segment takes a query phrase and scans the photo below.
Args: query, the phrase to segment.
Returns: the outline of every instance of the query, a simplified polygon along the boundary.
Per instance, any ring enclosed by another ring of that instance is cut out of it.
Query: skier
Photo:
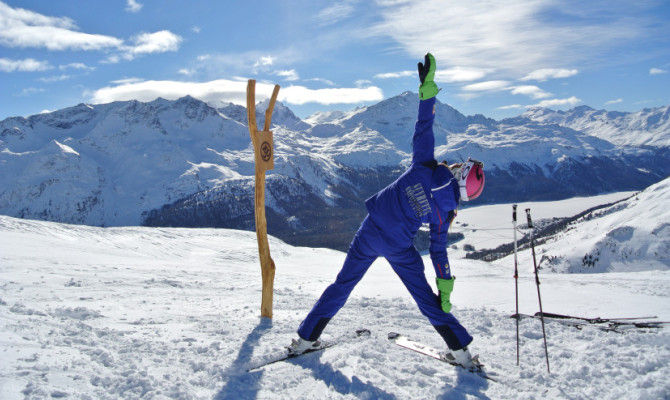
[[[466,368],[475,367],[467,346],[474,340],[451,313],[450,297],[455,279],[451,274],[446,251],[448,229],[455,215],[459,202],[471,200],[480,195],[484,185],[483,163],[470,159],[466,162],[449,166],[446,162],[438,163],[434,157],[434,135],[432,129],[435,111],[435,96],[440,92],[434,81],[436,65],[434,57],[429,53],[424,56],[424,63],[418,62],[418,70],[421,83],[419,90],[420,102],[413,140],[413,155],[411,167],[395,181],[366,201],[368,212],[352,242],[343,266],[334,282],[326,289],[298,329],[298,339],[294,339],[288,351],[293,354],[300,354],[319,346],[318,338],[329,321],[343,306],[354,287],[378,256],[385,257],[411,294],[421,311],[445,341],[455,362]],[[413,239],[422,223],[430,223],[430,256],[435,269],[439,295],[435,295],[424,274],[424,266],[421,256],[413,245]]]

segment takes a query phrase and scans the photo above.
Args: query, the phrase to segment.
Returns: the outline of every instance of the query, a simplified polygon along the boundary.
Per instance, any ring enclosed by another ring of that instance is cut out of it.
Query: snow
[[[555,123],[602,138],[618,145],[651,146],[662,148],[670,145],[667,133],[670,128],[670,106],[648,108],[635,112],[619,112],[593,109],[587,106],[581,106],[565,111],[558,111],[542,108],[532,108],[522,115],[529,119],[544,123]]]
[[[569,226],[566,231],[554,237],[545,244],[538,247],[538,256],[546,260],[546,268],[560,272],[586,272],[670,270],[670,210],[667,206],[670,202],[670,178],[666,178],[625,201],[586,215]]]
[[[552,374],[546,372],[539,320],[521,320],[521,366],[515,365],[515,323],[509,316],[514,311],[513,266],[508,258],[494,263],[462,259],[459,252],[450,252],[451,267],[458,280],[453,294],[454,312],[475,338],[471,349],[502,381],[494,383],[397,346],[385,339],[388,331],[398,331],[438,348],[445,345],[421,314],[385,260],[375,262],[343,308],[326,329],[323,337],[334,337],[360,327],[370,328],[371,337],[247,373],[249,363],[290,343],[301,320],[338,271],[346,254],[332,250],[294,247],[270,237],[270,246],[276,266],[274,320],[260,319],[260,273],[254,232],[219,229],[101,228],[17,219],[0,215],[0,391],[3,399],[34,398],[177,398],[181,399],[330,398],[334,399],[497,398],[529,399],[540,398],[670,398],[670,336],[666,329],[633,329],[618,334],[589,327],[579,330],[549,320],[546,325]],[[670,273],[667,269],[589,274],[540,273],[544,310],[593,317],[658,316],[658,320],[670,321]],[[530,204],[537,221],[555,215],[572,215],[593,205],[626,197],[620,193],[597,198]],[[457,218],[479,228],[510,226],[509,205],[466,208]],[[537,312],[536,290],[527,249],[520,254],[520,312]],[[657,215],[659,221],[668,220],[662,209],[670,186],[666,182],[641,193],[636,201],[661,201],[658,208],[641,215],[640,224]],[[601,218],[613,218],[606,226],[616,228],[615,218],[637,210],[624,208]],[[429,283],[434,281],[430,260],[424,256]]]
[[[78,156],[81,155],[70,147],[55,140],[54,139],[54,143],[65,153],[68,153],[73,154]]]
[[[246,186],[254,178],[253,153],[246,124],[245,107],[231,104],[215,108],[202,101],[187,96],[173,101],[159,98],[151,102],[125,101],[94,105],[84,104],[26,118],[13,117],[0,121],[0,212],[6,215],[102,226],[141,225],[148,212],[204,191]],[[668,107],[641,111],[637,113],[613,113],[577,108],[568,112],[534,109],[519,117],[496,121],[480,115],[466,116],[446,104],[437,102],[434,128],[437,159],[460,160],[469,156],[486,161],[487,166],[504,170],[513,162],[527,167],[529,171],[542,170],[547,177],[555,177],[557,164],[569,164],[593,157],[618,163],[627,160],[639,160],[657,153],[661,163],[666,157],[659,149],[668,146]],[[275,104],[272,129],[275,135],[275,169],[269,174],[297,180],[329,204],[334,204],[324,189],[351,184],[356,191],[358,182],[344,182],[344,171],[372,172],[408,164],[411,159],[411,143],[419,100],[416,93],[406,92],[376,104],[351,111],[318,113],[303,121],[281,102]],[[257,116],[261,125],[268,100],[257,104]],[[647,165],[639,164],[644,175],[652,175]],[[634,187],[636,180],[621,187]]]
[[[461,233],[466,237],[463,241],[458,243],[458,249],[452,250],[449,255],[455,254],[459,257],[464,256],[463,245],[469,244],[477,250],[494,248],[505,243],[513,242],[512,207],[511,203],[498,204],[466,208],[460,209],[450,229],[450,233]],[[562,218],[569,217],[595,206],[611,203],[630,197],[637,192],[618,192],[588,197],[578,197],[556,201],[521,202],[517,203],[517,225],[521,226],[526,224],[526,218],[525,209],[530,208],[532,217],[536,224],[554,218]],[[492,223],[491,218],[492,214],[496,216],[496,223]],[[519,234],[518,239],[522,238]]]

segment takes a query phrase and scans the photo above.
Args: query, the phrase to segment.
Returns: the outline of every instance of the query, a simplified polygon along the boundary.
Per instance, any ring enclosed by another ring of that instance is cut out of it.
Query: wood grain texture
[[[256,229],[262,277],[261,317],[273,318],[273,291],[275,271],[275,264],[271,257],[267,235],[267,224],[265,210],[265,171],[274,168],[274,157],[273,134],[269,131],[272,113],[279,89],[279,85],[275,85],[271,100],[265,115],[264,131],[258,131],[256,120],[255,105],[255,81],[249,79],[247,89],[247,109],[248,125],[255,155],[255,196],[254,201]]]

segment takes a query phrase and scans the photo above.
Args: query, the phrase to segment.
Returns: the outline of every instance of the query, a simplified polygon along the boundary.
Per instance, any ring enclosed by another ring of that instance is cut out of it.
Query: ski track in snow
[[[220,229],[98,228],[23,220],[0,216],[0,398],[67,398],[100,399],[133,398],[232,399],[297,398],[423,399],[650,398],[670,398],[670,337],[665,329],[628,330],[624,333],[604,332],[588,326],[581,330],[550,321],[546,325],[552,374],[546,373],[540,321],[528,319],[520,321],[521,367],[515,366],[515,323],[509,318],[514,306],[512,270],[472,260],[451,260],[459,280],[454,293],[455,313],[476,339],[470,347],[502,382],[495,383],[391,344],[386,338],[388,331],[398,331],[440,348],[443,342],[421,314],[385,261],[377,260],[343,309],[325,330],[324,337],[333,337],[364,326],[372,330],[371,337],[338,345],[330,349],[247,373],[250,361],[288,345],[302,319],[338,271],[345,254],[331,250],[293,247],[271,237],[270,245],[277,268],[273,322],[259,319],[261,281],[254,233]],[[669,321],[668,271],[648,271],[644,274],[542,275],[544,311],[606,316],[654,314]],[[536,312],[535,284],[528,275],[521,280],[523,312]],[[431,271],[429,257],[423,261]]]

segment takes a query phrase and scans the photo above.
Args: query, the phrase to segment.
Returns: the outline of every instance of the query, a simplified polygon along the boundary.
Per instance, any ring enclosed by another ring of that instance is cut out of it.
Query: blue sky
[[[437,56],[439,99],[467,114],[479,113],[496,118],[517,115],[536,104],[562,110],[584,104],[597,108],[628,111],[670,104],[670,1],[596,1],[548,0],[472,1],[423,0],[419,2],[399,0],[355,1],[208,1],[154,0],[20,1],[0,0],[0,119],[18,115],[25,116],[82,103],[104,103],[117,100],[138,99],[146,102],[158,96],[173,99],[189,94],[216,105],[232,101],[243,105],[247,78],[259,80],[257,100],[269,95],[273,83],[281,84],[280,99],[303,118],[318,110],[347,110],[379,101],[407,90],[417,91],[416,64],[428,50]]]

